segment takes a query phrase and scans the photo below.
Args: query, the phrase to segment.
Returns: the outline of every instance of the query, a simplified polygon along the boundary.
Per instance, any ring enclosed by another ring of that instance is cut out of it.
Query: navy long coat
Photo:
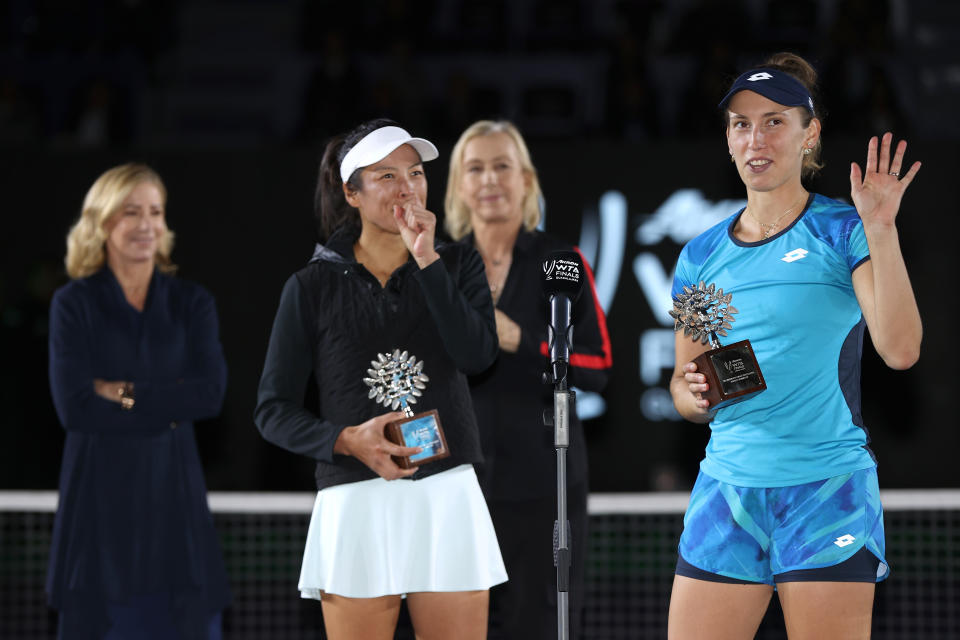
[[[142,313],[129,304],[111,270],[106,266],[92,276],[70,282],[55,293],[50,312],[49,374],[54,405],[66,434],[47,583],[48,602],[61,613],[61,637],[99,637],[106,627],[105,603],[121,603],[129,596],[145,594],[169,595],[174,618],[186,638],[200,637],[205,619],[228,604],[230,596],[221,552],[206,499],[206,489],[195,440],[193,421],[218,415],[226,386],[226,366],[219,340],[218,321],[213,297],[200,286],[154,271]],[[103,399],[93,391],[93,379],[133,381],[136,399],[132,410],[122,411],[120,404]]]

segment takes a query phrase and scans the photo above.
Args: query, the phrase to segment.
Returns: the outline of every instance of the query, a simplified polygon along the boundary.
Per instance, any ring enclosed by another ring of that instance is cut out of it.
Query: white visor
[[[345,184],[356,169],[368,166],[384,158],[400,146],[407,143],[417,151],[422,162],[433,160],[439,156],[437,148],[426,139],[413,137],[404,129],[394,126],[386,126],[373,131],[360,140],[345,156],[340,166],[340,175]]]

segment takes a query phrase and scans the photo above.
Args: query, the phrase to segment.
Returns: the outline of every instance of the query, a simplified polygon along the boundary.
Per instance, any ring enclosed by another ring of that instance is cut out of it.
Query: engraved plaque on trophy
[[[368,397],[392,410],[402,409],[406,417],[387,423],[384,430],[385,437],[393,443],[407,447],[422,447],[422,452],[410,456],[390,456],[400,468],[407,469],[450,456],[450,454],[437,410],[430,410],[415,415],[408,405],[417,403],[430,379],[423,373],[423,361],[417,361],[415,356],[396,348],[390,355],[379,353],[376,360],[371,361],[371,366],[363,380],[370,388]]]
[[[673,309],[669,313],[675,320],[674,331],[682,330],[695,341],[700,341],[713,347],[693,360],[699,372],[705,375],[708,388],[701,396],[709,401],[709,410],[713,411],[750,398],[766,389],[765,381],[749,340],[744,340],[722,347],[717,336],[726,336],[735,319],[731,316],[739,311],[730,305],[732,294],[725,294],[713,284],[707,286],[702,280],[697,287],[685,286],[682,293],[675,297]]]

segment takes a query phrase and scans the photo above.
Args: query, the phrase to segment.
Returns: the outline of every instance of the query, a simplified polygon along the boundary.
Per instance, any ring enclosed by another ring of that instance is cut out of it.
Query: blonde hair
[[[67,249],[65,264],[68,275],[74,279],[86,277],[98,271],[106,260],[105,244],[108,236],[105,226],[118,211],[124,200],[137,185],[147,182],[157,187],[165,207],[167,196],[166,189],[159,175],[145,164],[128,163],[107,170],[97,178],[85,196],[80,216],[67,235]],[[173,273],[176,269],[170,258],[175,234],[168,229],[159,240],[155,258],[158,268],[165,273]]]
[[[467,143],[475,137],[500,133],[508,135],[514,143],[517,150],[522,171],[529,177],[529,184],[522,202],[524,227],[529,231],[534,229],[539,223],[541,216],[540,203],[542,199],[542,193],[529,151],[520,132],[511,122],[503,120],[498,121],[482,120],[472,124],[463,132],[455,145],[451,154],[445,200],[445,227],[452,238],[458,240],[470,232],[472,228],[469,208],[459,195],[459,187],[462,176],[463,157]]]

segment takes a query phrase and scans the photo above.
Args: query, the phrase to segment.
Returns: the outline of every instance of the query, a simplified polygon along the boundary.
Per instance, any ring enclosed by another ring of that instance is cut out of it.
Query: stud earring
[[[805,155],[809,155],[812,151],[809,147],[803,150],[803,154]]]

